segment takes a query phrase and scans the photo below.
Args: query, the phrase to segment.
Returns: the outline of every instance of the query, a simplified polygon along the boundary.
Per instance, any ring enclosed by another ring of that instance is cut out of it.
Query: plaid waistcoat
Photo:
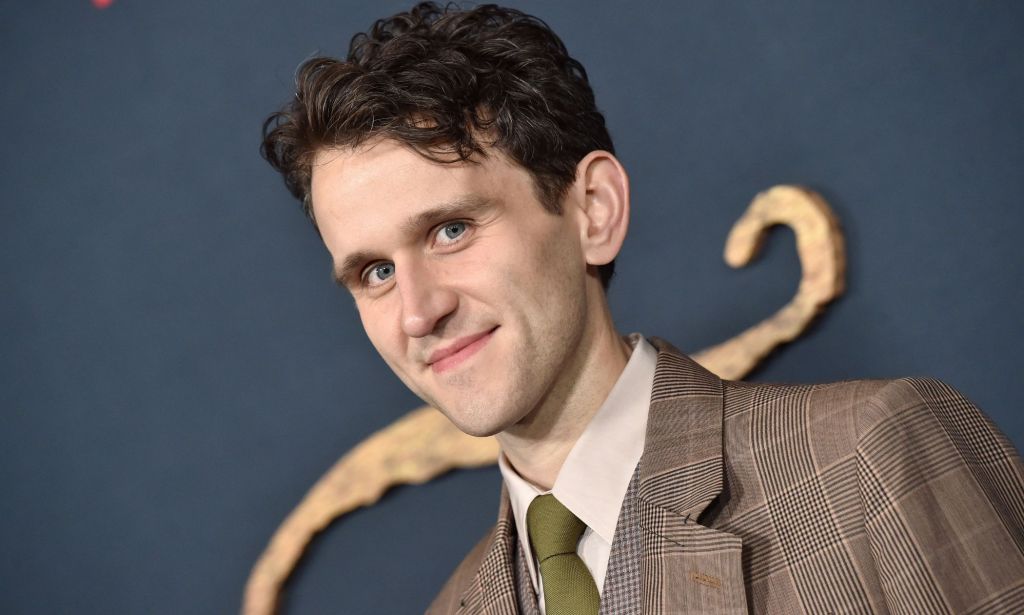
[[[617,526],[602,599],[602,614],[867,613],[1024,613],[1024,465],[1012,445],[977,408],[951,388],[934,380],[855,381],[820,385],[771,385],[722,381],[665,342],[652,339],[659,351],[644,450]],[[536,612],[536,598],[520,557],[511,506],[503,491],[496,526],[462,562],[427,612],[433,614],[529,615]]]

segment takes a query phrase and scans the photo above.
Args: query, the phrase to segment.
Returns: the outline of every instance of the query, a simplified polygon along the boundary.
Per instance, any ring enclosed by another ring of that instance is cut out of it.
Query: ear
[[[574,187],[576,202],[581,214],[580,221],[581,242],[588,265],[599,266],[613,261],[620,250],[628,229],[629,215],[629,185],[627,173],[615,156],[607,151],[599,150],[588,153],[578,164]]]

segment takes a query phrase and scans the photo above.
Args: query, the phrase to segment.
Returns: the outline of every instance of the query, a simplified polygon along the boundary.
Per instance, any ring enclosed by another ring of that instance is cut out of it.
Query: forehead
[[[317,155],[312,166],[311,191],[313,213],[322,238],[337,267],[345,268],[349,261],[388,257],[389,251],[417,240],[417,233],[422,234],[417,221],[431,218],[431,211],[451,209],[452,203],[490,203],[503,208],[510,203],[519,208],[528,203],[540,212],[542,208],[534,197],[532,176],[495,149],[477,161],[449,163],[431,161],[408,147],[390,140],[381,140],[356,148],[322,150]]]
[[[326,149],[317,153],[311,169],[311,197],[314,214],[319,224],[342,218],[352,222],[358,219],[413,215],[419,210],[469,194],[485,197],[498,195],[509,188],[529,183],[529,174],[495,150],[485,157],[469,162],[444,163],[430,160],[406,146],[390,140],[379,140],[356,148]]]

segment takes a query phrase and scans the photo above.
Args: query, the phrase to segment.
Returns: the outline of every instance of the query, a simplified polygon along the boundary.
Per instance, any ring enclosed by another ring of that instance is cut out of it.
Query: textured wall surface
[[[335,1],[114,2],[104,10],[84,0],[0,4],[3,139],[0,143],[0,572],[2,613],[227,613],[237,610],[248,569],[279,522],[327,467],[360,440],[418,404],[373,353],[347,296],[330,283],[327,255],[276,175],[257,155],[260,123],[288,97],[295,65],[314,53],[342,54],[351,34],[406,3]],[[756,192],[778,183],[805,183],[828,198],[845,227],[849,253],[848,292],[806,337],[771,357],[753,379],[795,381],[916,375],[943,377],[983,407],[1020,448],[1024,440],[1019,394],[1024,213],[1024,5],[1011,1],[815,2],[626,2],[576,1],[513,3],[548,20],[588,69],[633,187],[634,219],[611,295],[620,328],[664,337],[691,351],[722,341],[780,307],[793,292],[799,271],[790,232],[777,233],[758,264],[737,273],[720,261],[726,232]],[[456,562],[493,521],[499,484],[496,470],[453,474],[427,486],[403,488],[334,526],[317,542],[289,587],[285,613],[401,613],[421,611]]]

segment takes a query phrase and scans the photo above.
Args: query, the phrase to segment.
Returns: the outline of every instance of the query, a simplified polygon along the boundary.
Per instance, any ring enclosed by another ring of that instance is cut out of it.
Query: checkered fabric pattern
[[[628,486],[617,523],[602,592],[599,615],[640,615],[640,594],[641,584],[640,563],[642,552],[642,539],[636,513],[636,499],[639,483],[639,465]]]
[[[810,386],[724,382],[661,340],[653,340],[659,351],[644,451],[634,483],[633,509],[619,516],[601,613],[897,613],[1024,613],[1024,465],[1012,445],[977,408],[950,387],[933,380],[856,381]],[[457,569],[428,613],[517,614],[515,531],[507,495],[503,493],[498,524]],[[617,591],[631,583],[610,580],[637,573],[636,591]]]
[[[532,581],[527,563],[526,564],[525,553],[520,542],[519,547],[516,553],[516,577],[517,599],[520,615],[540,615],[538,595]]]

